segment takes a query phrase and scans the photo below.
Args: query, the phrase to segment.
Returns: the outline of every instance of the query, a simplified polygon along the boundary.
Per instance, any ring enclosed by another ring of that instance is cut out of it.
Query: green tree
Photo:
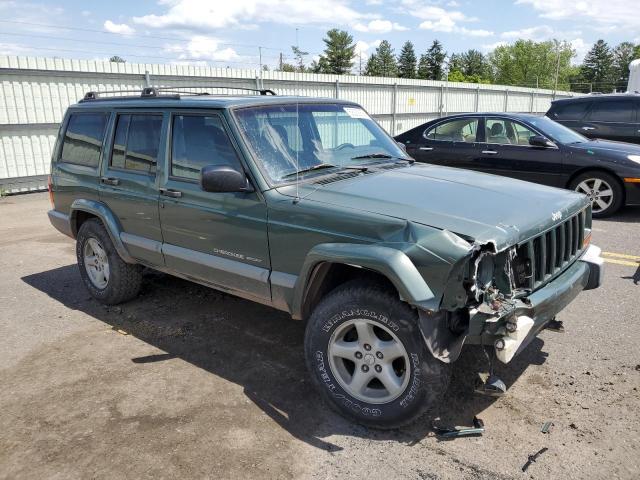
[[[469,77],[474,76],[485,78],[489,76],[489,69],[484,55],[478,50],[471,49],[461,55],[462,73]]]
[[[488,55],[488,62],[494,82],[498,84],[534,87],[538,85],[542,88],[555,88],[557,70],[558,85],[568,83],[568,77],[571,72],[571,59],[575,54],[570,44],[566,42],[551,41],[539,42],[519,39],[514,44],[500,46]]]
[[[636,58],[636,53],[640,54],[640,49],[629,42],[622,42],[613,50],[614,62],[613,68],[614,72],[613,80],[615,81],[617,89],[624,89],[625,91],[628,83],[629,75],[629,64]]]
[[[292,51],[295,59],[296,71],[303,72],[307,71],[305,64],[305,58],[310,52],[302,51],[298,46],[292,46]]]
[[[115,55],[111,57],[110,57],[109,61],[111,62],[118,63],[126,63],[126,60],[119,56]]]
[[[442,45],[438,40],[434,40],[432,44],[426,53],[426,61],[428,69],[427,78],[433,80],[440,80],[443,78],[444,70],[444,64],[446,57],[446,53],[443,49]]]
[[[586,56],[581,67],[581,73],[582,81],[590,84],[590,90],[610,92],[614,87],[614,80],[615,75],[614,64],[614,55],[607,43],[600,38],[593,46]]]
[[[428,58],[426,54],[421,54],[417,69],[417,78],[422,79],[428,79],[430,70],[429,69],[429,65]]]
[[[398,68],[398,76],[402,78],[415,78],[416,74],[417,60],[415,52],[413,42],[407,41],[403,46],[397,62]]]
[[[383,40],[368,60],[366,66],[365,74],[371,76],[395,77],[399,74],[393,49],[388,41]]]
[[[353,37],[345,31],[334,28],[328,31],[326,36],[323,40],[326,46],[324,52],[317,63],[321,73],[338,74],[345,74],[349,73],[353,65],[353,59],[355,55],[355,45],[353,42]]]

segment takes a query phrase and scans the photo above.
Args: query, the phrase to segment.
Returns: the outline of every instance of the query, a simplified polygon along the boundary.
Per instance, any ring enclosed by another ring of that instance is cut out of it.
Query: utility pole
[[[557,90],[560,62],[560,46],[559,41],[556,40],[557,54],[557,62],[555,76],[553,99],[555,99]]]
[[[282,71],[283,65],[283,56],[282,52],[280,52],[279,59],[279,70]]]
[[[362,52],[360,52],[359,55],[359,75],[362,76]]]
[[[262,77],[262,72],[263,68],[262,63],[262,47],[260,46],[258,47],[259,51],[259,73],[261,79]]]

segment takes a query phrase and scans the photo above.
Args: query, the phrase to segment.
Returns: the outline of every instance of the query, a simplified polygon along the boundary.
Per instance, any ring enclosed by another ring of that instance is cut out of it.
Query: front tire
[[[129,264],[123,261],[117,252],[103,224],[97,219],[89,219],[83,223],[78,233],[76,244],[76,250],[77,260],[81,277],[86,287],[92,296],[102,303],[108,305],[112,305],[124,302],[136,297],[140,290],[142,279],[142,266]]]
[[[450,377],[450,366],[436,359],[428,352],[418,326],[417,314],[393,292],[380,286],[353,280],[333,291],[321,301],[309,319],[305,335],[305,357],[312,380],[326,402],[344,416],[351,420],[369,427],[384,429],[397,428],[412,422],[440,400],[447,389]]]
[[[570,189],[587,195],[591,201],[592,207],[592,216],[595,218],[603,218],[613,215],[623,205],[624,197],[623,187],[618,179],[612,175],[601,171],[588,171],[577,176],[570,184]]]

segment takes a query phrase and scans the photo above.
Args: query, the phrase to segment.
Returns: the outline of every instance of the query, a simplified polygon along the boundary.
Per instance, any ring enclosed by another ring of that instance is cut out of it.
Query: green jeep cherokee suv
[[[106,304],[122,303],[138,295],[144,266],[184,278],[288,312],[293,318],[306,321],[304,349],[310,376],[324,399],[348,418],[372,427],[393,428],[410,422],[438,401],[448,386],[450,365],[457,359],[464,344],[484,344],[501,362],[510,362],[580,291],[599,287],[603,273],[600,250],[591,244],[591,211],[586,195],[481,173],[415,163],[359,105],[347,101],[261,94],[236,96],[183,94],[150,88],[135,96],[105,97],[91,92],[66,112],[52,160],[50,190],[53,207],[48,216],[57,229],[75,239],[80,275],[93,297]]]

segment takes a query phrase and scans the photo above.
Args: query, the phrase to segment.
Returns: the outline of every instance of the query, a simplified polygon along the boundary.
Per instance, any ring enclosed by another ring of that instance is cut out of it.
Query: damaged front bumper
[[[602,284],[604,271],[599,248],[591,244],[585,251],[582,256],[551,282],[525,297],[514,299],[503,303],[499,311],[490,312],[485,309],[469,309],[468,326],[461,334],[455,334],[451,329],[450,316],[445,312],[420,311],[420,327],[427,346],[434,356],[446,363],[454,362],[458,357],[464,344],[474,344],[493,345],[498,359],[506,363],[522,351],[553,318],[572,301],[581,291],[597,288]]]

